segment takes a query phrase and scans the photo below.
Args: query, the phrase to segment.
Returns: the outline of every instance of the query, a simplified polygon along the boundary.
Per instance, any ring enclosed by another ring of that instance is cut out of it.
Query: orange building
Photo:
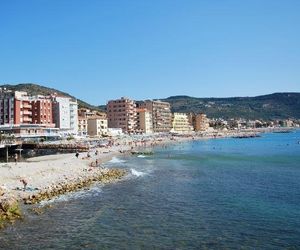
[[[32,123],[35,124],[44,124],[50,127],[54,127],[56,125],[53,123],[52,106],[52,102],[51,97],[37,96],[38,97],[33,97],[31,101],[32,109]]]

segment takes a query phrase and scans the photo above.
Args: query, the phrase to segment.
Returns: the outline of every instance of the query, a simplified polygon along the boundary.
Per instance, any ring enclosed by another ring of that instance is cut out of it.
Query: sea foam
[[[108,162],[111,163],[124,163],[127,162],[116,157],[114,157]]]
[[[130,170],[131,170],[132,175],[139,177],[144,175],[147,173],[141,172],[131,168]]]
[[[73,192],[65,194],[60,195],[49,200],[45,200],[40,202],[39,205],[39,207],[43,207],[49,205],[53,203],[60,202],[66,202],[71,200],[80,199],[88,197],[91,197],[98,196],[102,191],[101,187],[98,185],[91,187],[91,188]]]
[[[146,158],[148,156],[143,155],[139,155],[136,157],[141,158]]]

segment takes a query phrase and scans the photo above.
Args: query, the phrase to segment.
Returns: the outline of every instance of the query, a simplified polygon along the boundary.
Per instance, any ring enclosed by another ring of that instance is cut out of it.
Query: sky
[[[187,95],[197,97],[255,96],[277,92],[300,92],[300,0],[292,0],[153,0],[149,1],[131,0],[0,0],[0,84],[35,83],[65,91],[83,100],[95,105],[105,104],[108,100],[126,96],[135,100],[164,98],[175,95]]]

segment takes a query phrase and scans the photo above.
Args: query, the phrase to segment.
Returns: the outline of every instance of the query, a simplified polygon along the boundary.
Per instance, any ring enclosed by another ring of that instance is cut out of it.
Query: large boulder
[[[0,207],[3,212],[7,212],[8,211],[12,208],[18,207],[18,203],[16,199],[14,197],[10,196],[5,196],[0,199]]]

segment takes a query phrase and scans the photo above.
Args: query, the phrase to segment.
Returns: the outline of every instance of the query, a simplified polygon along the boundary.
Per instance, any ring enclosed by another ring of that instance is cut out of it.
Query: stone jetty
[[[122,169],[106,169],[104,170],[99,170],[92,173],[85,177],[80,177],[75,180],[63,182],[46,188],[46,189],[42,190],[35,194],[30,195],[27,197],[23,198],[24,204],[35,204],[40,202],[44,200],[49,200],[60,195],[71,192],[80,190],[81,189],[86,188],[97,182],[105,184],[119,180],[128,172]]]
[[[47,187],[42,190],[39,190],[28,196],[23,198],[23,201],[25,205],[36,204],[45,200],[49,200],[53,198],[70,192],[74,192],[88,187],[95,183],[101,183],[105,184],[113,182],[120,180],[123,176],[127,174],[126,170],[114,168],[115,169],[105,169],[95,168],[90,171],[87,171],[86,174],[76,178],[72,180],[66,180],[63,182],[57,183]],[[0,229],[4,227],[8,223],[12,223],[16,220],[22,218],[22,215],[19,203],[19,201],[13,194],[2,188],[0,188]]]

